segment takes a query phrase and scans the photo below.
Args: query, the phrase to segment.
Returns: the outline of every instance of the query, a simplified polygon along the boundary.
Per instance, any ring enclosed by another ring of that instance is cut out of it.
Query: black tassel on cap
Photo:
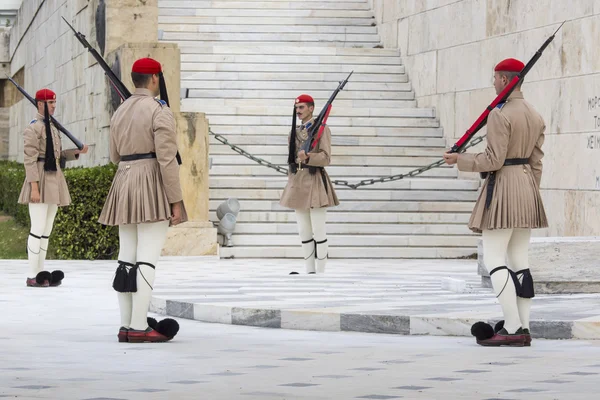
[[[296,153],[296,109],[294,105],[292,123],[289,144],[288,163],[291,172],[295,174],[297,172]]]
[[[166,83],[164,77],[163,72],[159,72],[159,91],[161,100],[165,101],[168,107],[169,106],[170,107],[167,90],[166,87]]]
[[[53,137],[50,125],[50,118],[49,114],[48,105],[46,101],[44,101],[44,120],[46,135],[46,148],[44,158],[45,158],[44,167],[44,171],[57,171],[57,166],[53,142]]]

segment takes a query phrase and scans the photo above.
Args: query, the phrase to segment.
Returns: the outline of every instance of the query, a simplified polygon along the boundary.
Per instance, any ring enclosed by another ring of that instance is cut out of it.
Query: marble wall
[[[62,19],[63,17],[85,36],[89,43],[102,54],[102,49],[97,40],[104,41],[104,57],[126,42],[156,42],[158,33],[157,0],[57,0],[53,1],[37,0],[25,0],[20,9],[15,24],[10,31],[8,53],[10,61],[7,72],[12,76],[23,70],[24,76],[24,87],[32,96],[39,88],[48,87],[57,93],[57,110],[55,116],[73,135],[90,146],[90,152],[79,160],[69,164],[75,166],[90,166],[106,164],[109,160],[108,143],[111,112],[109,83],[103,71],[88,51],[82,46]],[[22,162],[22,133],[26,125],[36,114],[35,108],[25,100],[10,106],[10,125],[9,158]],[[75,146],[65,137],[62,145],[69,149]],[[0,58],[3,49],[0,40]]]
[[[548,229],[535,231],[540,236],[579,236],[600,234],[600,54],[597,43],[600,36],[600,0],[371,0],[384,45],[388,48],[399,48],[420,107],[435,107],[450,147],[463,134],[495,96],[492,84],[494,64],[505,58],[514,57],[526,62],[562,22],[567,21],[526,78],[523,87],[524,95],[542,114],[547,124],[542,192],[551,225]],[[466,178],[477,178],[471,174],[461,174]],[[482,149],[483,143],[470,151]]]

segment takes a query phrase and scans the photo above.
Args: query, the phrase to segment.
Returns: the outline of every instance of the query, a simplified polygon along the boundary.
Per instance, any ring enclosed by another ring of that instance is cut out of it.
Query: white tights
[[[484,230],[482,234],[484,263],[488,272],[500,266],[506,266],[514,272],[529,268],[528,259],[528,253],[531,234],[531,229],[501,229],[499,230]],[[505,328],[509,333],[513,333],[521,327],[529,330],[531,299],[516,297],[516,287],[507,269],[496,271],[491,277],[492,285],[502,308],[505,320]]]
[[[302,242],[302,246],[304,254],[306,271],[308,273],[313,272],[324,273],[328,255],[328,246],[326,232],[326,208],[313,208],[309,210],[295,210],[299,231],[299,235]],[[315,267],[315,258],[316,260],[316,270]]]
[[[159,221],[161,222],[125,225],[119,225],[119,260],[133,264],[144,262],[156,266],[164,244],[170,221]],[[145,264],[140,264],[137,273],[137,291],[133,293],[118,293],[118,297],[121,316],[121,326],[138,330],[144,330],[148,327],[147,322],[147,315],[152,293],[155,275],[155,269]]]
[[[52,230],[55,217],[59,206],[55,204],[35,203],[29,203],[29,212],[31,223],[30,233],[27,244],[28,256],[31,278],[33,278],[44,269],[44,264],[48,248],[49,236]]]

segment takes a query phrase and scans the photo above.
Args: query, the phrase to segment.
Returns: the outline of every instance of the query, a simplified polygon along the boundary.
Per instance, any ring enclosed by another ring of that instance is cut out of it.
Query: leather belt
[[[487,184],[486,200],[485,205],[485,209],[488,209],[491,203],[492,198],[495,185],[496,171],[490,171],[492,172],[481,173],[488,175],[489,173],[489,178]],[[515,158],[511,159],[506,159],[503,165],[505,166],[522,165],[528,164],[529,160],[528,158]]]
[[[66,167],[66,158],[62,157],[61,157],[57,160],[57,165],[60,166],[61,169],[65,169]],[[45,157],[38,157],[37,160],[39,162],[45,162]]]
[[[152,152],[149,153],[137,154],[126,155],[120,156],[120,161],[133,161],[143,159],[148,159],[157,158],[156,153]]]

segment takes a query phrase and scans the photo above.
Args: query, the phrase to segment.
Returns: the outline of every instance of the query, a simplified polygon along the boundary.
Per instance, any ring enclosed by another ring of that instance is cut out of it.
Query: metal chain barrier
[[[356,183],[350,183],[345,180],[332,180],[332,183],[340,186],[344,186],[352,189],[356,189],[362,186],[372,185],[378,183],[390,182],[402,179],[408,177],[414,177],[419,175],[434,168],[437,168],[445,163],[443,159],[441,159],[426,166],[414,169],[406,173],[394,175],[378,178],[366,179]],[[238,146],[231,143],[222,135],[216,134],[209,129],[209,132],[220,142],[228,146],[234,151],[265,167],[271,168],[282,174],[287,175],[288,173],[288,169],[270,162],[261,158],[254,156]],[[465,146],[464,150],[477,145],[482,142],[486,135],[483,135],[472,140],[470,144]]]

